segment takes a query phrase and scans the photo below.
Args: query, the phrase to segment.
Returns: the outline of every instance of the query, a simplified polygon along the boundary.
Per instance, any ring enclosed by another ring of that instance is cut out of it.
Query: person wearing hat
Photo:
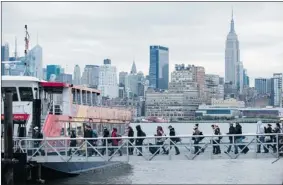
[[[39,130],[39,127],[35,126],[34,129],[34,133],[32,138],[37,139],[43,139],[43,135],[42,134]],[[39,146],[41,142],[41,140],[36,140],[35,139],[34,144],[35,151],[37,151],[37,149]],[[38,150],[40,151],[38,152],[43,153],[41,149]],[[36,153],[35,156],[39,154],[37,153]]]

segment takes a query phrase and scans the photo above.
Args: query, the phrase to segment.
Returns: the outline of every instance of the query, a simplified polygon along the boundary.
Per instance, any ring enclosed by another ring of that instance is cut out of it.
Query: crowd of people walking
[[[97,155],[100,151],[102,156],[108,153],[110,156],[117,153],[121,156],[126,152],[121,145],[123,140],[119,134],[117,128],[113,128],[111,132],[105,126],[103,129],[103,134],[102,138],[98,139],[98,134],[96,130],[91,128],[89,125],[86,125],[84,131],[84,138],[89,140],[86,145],[87,149],[82,149],[77,151],[78,155],[86,155],[90,156]],[[226,144],[227,150],[223,152],[227,154],[232,152],[235,154],[241,153],[246,154],[249,152],[249,148],[244,141],[246,137],[243,135],[242,126],[238,123],[230,123],[230,127],[226,135],[229,135],[227,141],[223,141],[223,135],[218,125],[216,124],[211,125],[213,137],[209,137],[209,142],[212,146],[214,155],[218,155],[221,154],[221,145],[222,143]],[[257,139],[257,153],[261,153],[263,148],[263,153],[268,153],[271,151],[276,152],[283,146],[283,136],[277,137],[274,135],[267,135],[273,133],[283,133],[282,127],[279,122],[273,128],[271,124],[264,125],[261,121],[258,121],[256,134],[258,134]],[[167,137],[161,125],[156,127],[155,143],[147,143],[149,146],[149,151],[153,154],[163,154],[168,155],[173,146],[177,155],[181,154],[177,143],[181,143],[181,138],[176,133],[175,129],[171,125],[167,128],[171,137]],[[135,130],[129,125],[127,135],[128,136],[127,153],[130,155],[134,155],[136,150],[136,155],[141,156],[143,155],[144,142],[146,135],[141,126],[137,124]],[[199,128],[199,124],[195,124],[192,134],[193,152],[196,156],[204,152],[206,148],[205,142],[201,142],[205,139],[204,134]],[[73,139],[77,137],[75,131],[71,131],[70,139],[71,137],[69,156],[75,151],[72,149],[78,146],[78,141]],[[112,139],[102,139],[110,137]],[[136,130],[136,138],[134,138],[135,134]]]

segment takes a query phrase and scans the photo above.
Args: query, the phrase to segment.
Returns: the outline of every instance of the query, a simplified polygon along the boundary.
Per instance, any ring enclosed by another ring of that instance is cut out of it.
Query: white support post
[[[108,148],[108,138],[106,138],[106,147],[105,145],[106,155],[107,161],[109,161],[109,157]]]
[[[128,137],[126,141],[127,143],[126,147],[127,153],[127,161],[128,163],[130,159],[129,158],[129,143],[130,141]],[[130,146],[131,148],[131,145]]]
[[[169,160],[173,159],[172,158],[171,153],[171,138],[169,138],[169,145],[168,152]]]
[[[85,143],[86,147],[85,145],[85,151],[86,161],[88,161],[88,143],[87,139],[85,139]]]
[[[54,95],[52,95],[52,111],[53,109],[52,114],[55,115],[55,106]]]

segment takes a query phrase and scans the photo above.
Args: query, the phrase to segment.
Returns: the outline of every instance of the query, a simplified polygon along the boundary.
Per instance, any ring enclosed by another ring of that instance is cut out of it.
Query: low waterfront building
[[[240,116],[240,111],[238,108],[224,107],[217,107],[205,105],[200,105],[197,111],[196,112],[196,118],[203,119],[209,119],[207,120],[214,118],[224,118],[229,119],[234,118],[238,116]]]
[[[170,120],[187,120],[194,119],[195,117],[195,112],[200,104],[201,104],[201,102],[198,96],[198,90],[193,90],[189,92],[181,93],[172,92],[166,91],[155,91],[151,89],[146,92],[146,103],[145,101],[146,115],[148,117],[152,116],[155,117],[159,117],[164,118]]]
[[[283,108],[274,108],[270,107],[262,108],[250,108],[230,107],[226,107],[222,106],[222,107],[203,105],[200,105],[197,111],[196,112],[196,118],[201,119],[208,119],[206,120],[218,118],[219,119],[230,119],[239,117],[240,118],[278,118],[283,117]]]

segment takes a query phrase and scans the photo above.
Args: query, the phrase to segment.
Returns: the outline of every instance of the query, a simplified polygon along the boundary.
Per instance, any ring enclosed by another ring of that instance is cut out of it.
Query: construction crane
[[[27,29],[27,25],[25,25],[25,40],[24,38],[25,44],[25,51],[24,49],[25,57],[24,62],[25,68],[24,75],[26,76],[30,76],[29,67],[29,65],[27,61],[28,60],[27,56],[29,49],[29,44],[30,36]]]

